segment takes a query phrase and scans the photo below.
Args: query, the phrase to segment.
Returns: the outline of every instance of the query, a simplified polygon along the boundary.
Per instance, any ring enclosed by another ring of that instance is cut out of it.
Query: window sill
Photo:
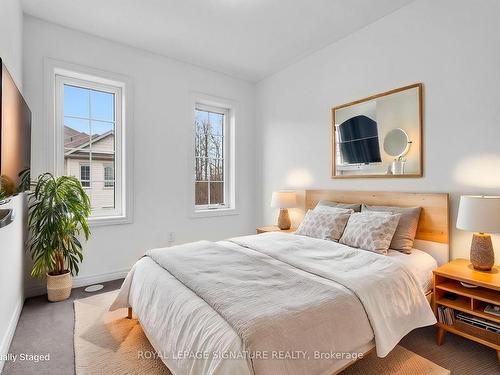
[[[89,225],[92,227],[108,226],[115,225],[129,224],[132,223],[132,218],[127,216],[102,216],[100,217],[90,217],[88,220]]]
[[[200,218],[213,217],[224,216],[237,215],[240,213],[234,208],[222,208],[218,209],[214,209],[196,210],[192,211],[190,217],[193,218]]]

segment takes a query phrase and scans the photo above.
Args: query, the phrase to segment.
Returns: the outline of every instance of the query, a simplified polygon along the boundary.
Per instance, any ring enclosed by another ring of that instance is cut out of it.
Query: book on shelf
[[[453,325],[455,320],[455,314],[453,309],[448,307],[443,306],[439,306],[438,309],[438,319],[440,323],[448,325]]]

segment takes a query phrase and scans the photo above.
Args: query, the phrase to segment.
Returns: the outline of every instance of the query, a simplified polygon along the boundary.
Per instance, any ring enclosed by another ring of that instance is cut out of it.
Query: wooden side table
[[[278,226],[272,225],[274,226],[265,226],[257,228],[256,229],[256,233],[258,234],[270,232],[276,232],[291,233],[295,232],[297,228],[291,227],[290,229],[286,230],[280,230]]]
[[[500,306],[500,267],[495,266],[492,270],[487,272],[474,270],[468,259],[456,259],[434,270],[433,285],[434,296],[433,309],[438,321],[437,344],[442,346],[446,332],[456,334],[496,350],[498,359],[500,363],[500,334],[476,326],[457,319],[455,314],[461,313],[500,325],[500,316],[483,311],[487,305],[493,305]],[[447,324],[439,321],[438,308],[442,306],[452,309],[454,320],[453,324]],[[470,288],[463,286],[460,282],[476,285],[478,288]],[[455,299],[447,298],[451,294]]]

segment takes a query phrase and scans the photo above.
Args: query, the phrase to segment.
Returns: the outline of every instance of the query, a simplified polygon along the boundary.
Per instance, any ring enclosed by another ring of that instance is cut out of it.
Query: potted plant
[[[64,176],[56,178],[48,172],[39,176],[33,184],[33,191],[29,193],[29,205],[28,224],[30,232],[29,251],[33,261],[31,276],[38,278],[47,277],[47,292],[49,301],[61,301],[66,299],[71,295],[72,281],[72,275],[77,275],[79,271],[78,264],[83,260],[82,245],[78,237],[82,232],[86,241],[89,237],[90,232],[87,220],[90,214],[90,201],[79,180],[74,177]]]

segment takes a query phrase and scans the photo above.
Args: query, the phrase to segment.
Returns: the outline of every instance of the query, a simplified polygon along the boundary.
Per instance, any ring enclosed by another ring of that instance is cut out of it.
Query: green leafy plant
[[[31,186],[30,173],[30,168],[23,169],[18,175],[19,177],[19,183],[17,187],[15,187],[13,182],[5,176],[0,176],[0,202],[8,198],[9,196],[29,190]]]
[[[91,232],[87,221],[90,214],[90,201],[79,180],[74,177],[64,176],[56,178],[48,172],[39,176],[33,185],[34,189],[29,195],[29,208],[28,223],[30,232],[29,251],[34,263],[31,274],[34,277],[42,277],[47,273],[54,276],[69,272],[73,275],[77,275],[79,271],[78,264],[83,260],[82,245],[78,237],[81,233],[87,241]]]
[[[30,177],[30,170],[31,169],[27,168],[21,171],[18,175],[20,179],[20,180],[19,184],[17,188],[17,192],[21,192],[26,191],[30,189],[32,183]]]
[[[8,195],[5,189],[5,177],[0,175],[0,202],[4,200],[8,197]]]

